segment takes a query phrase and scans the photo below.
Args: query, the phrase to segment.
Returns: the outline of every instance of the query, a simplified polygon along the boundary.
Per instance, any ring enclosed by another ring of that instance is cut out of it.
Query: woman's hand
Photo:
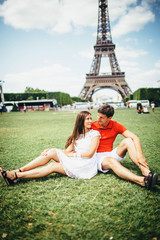
[[[47,156],[48,152],[50,149],[45,149],[41,154],[41,156]]]

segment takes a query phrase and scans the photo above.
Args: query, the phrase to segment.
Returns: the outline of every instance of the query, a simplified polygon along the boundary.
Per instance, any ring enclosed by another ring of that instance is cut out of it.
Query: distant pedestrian
[[[76,113],[76,102],[73,102],[73,113]]]
[[[144,114],[149,114],[149,112],[147,106],[144,106],[143,111]]]
[[[137,113],[139,114],[143,113],[143,107],[141,102],[139,100],[137,103]]]
[[[24,103],[24,107],[23,110],[25,114],[26,112],[26,105]]]
[[[155,104],[152,100],[151,104],[152,112],[154,113]]]
[[[127,104],[127,108],[130,108],[130,104],[128,100]]]
[[[90,112],[91,108],[90,101],[88,101],[87,106],[87,107]]]

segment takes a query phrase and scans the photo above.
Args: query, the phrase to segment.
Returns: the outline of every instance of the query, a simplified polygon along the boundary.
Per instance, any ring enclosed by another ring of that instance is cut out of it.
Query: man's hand
[[[134,134],[128,130],[126,130],[122,135],[127,138],[131,138],[133,140],[137,154],[137,158],[139,167],[142,166],[148,169],[149,169],[146,159],[143,155],[142,150],[141,143],[139,137],[138,137]]]
[[[148,169],[149,169],[148,164],[145,157],[143,155],[140,157],[138,157],[138,162],[139,166],[142,166]]]

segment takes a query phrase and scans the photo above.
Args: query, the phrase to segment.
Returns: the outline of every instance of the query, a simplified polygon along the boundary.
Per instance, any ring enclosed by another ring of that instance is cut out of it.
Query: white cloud
[[[35,29],[39,29],[46,30],[51,33],[59,32],[60,33],[70,32],[72,29],[79,30],[84,27],[91,26],[97,27],[98,13],[98,7],[97,0],[83,0],[79,1],[71,0],[65,0],[61,1],[57,0],[46,0],[48,1],[40,0],[6,0],[0,7],[0,16],[4,18],[4,22],[9,25],[17,29],[30,30]],[[113,37],[123,35],[129,32],[141,30],[148,22],[154,21],[154,15],[149,8],[148,2],[142,1],[141,6],[136,6],[138,0],[115,0],[113,1],[109,1],[109,13],[111,21],[119,20],[118,22],[114,27],[112,33]]]
[[[135,72],[135,70],[138,71],[139,71],[139,66],[138,62],[132,61],[123,60],[120,62],[120,66],[123,67],[121,68],[129,71],[131,69],[132,70],[133,68]]]
[[[122,59],[135,58],[139,58],[141,56],[147,55],[148,53],[142,49],[132,49],[132,48],[128,46],[124,47],[118,46],[116,50],[116,51],[118,58],[118,59]]]
[[[35,28],[40,29],[49,28],[51,23],[54,25],[57,18],[58,18],[60,9],[58,7],[58,0],[51,1],[35,0],[7,0],[0,8],[0,16],[4,16],[4,22],[16,28],[27,30],[33,29]]]
[[[142,49],[132,49],[132,48],[128,46],[124,47],[120,46],[117,45],[116,52],[116,54],[119,62],[119,60],[121,61],[122,59],[135,58],[135,59],[148,54],[148,52]],[[81,56],[89,59],[93,59],[94,53],[94,52],[93,48],[89,48],[91,49],[87,49],[79,52],[78,54]]]
[[[136,31],[137,32],[144,28],[144,27],[147,23],[152,22],[155,20],[155,16],[149,8],[150,7],[146,4],[141,3],[143,4],[141,6],[137,6],[134,8],[128,10],[125,15],[120,18],[118,22],[113,28],[112,32],[112,36],[115,38],[126,34],[132,32]]]
[[[155,67],[160,69],[160,59],[155,63]]]
[[[40,0],[8,0],[2,5],[0,5],[0,16],[4,17],[4,22],[9,25],[15,28],[20,29],[26,30],[37,29],[42,29],[47,30],[52,33],[57,32],[62,33],[71,31],[73,26],[77,27],[82,26],[95,26],[97,23],[97,5],[95,0],[83,0],[79,1],[71,0],[65,0],[61,1],[55,0],[46,0],[48,1]]]
[[[160,70],[155,69],[147,70],[149,71],[144,71],[140,69],[136,71],[135,71],[134,67],[132,70],[128,71],[128,74],[126,74],[126,80],[130,86],[133,92],[139,88],[154,87],[158,87],[158,85],[157,81],[159,78],[160,74]]]
[[[133,48],[127,46],[125,47],[118,46],[117,49],[118,56],[120,67],[122,71],[125,71],[125,78],[128,84],[132,90],[133,92],[139,88],[152,87],[158,87],[157,79],[158,81],[160,74],[160,58],[154,65],[153,63],[153,68],[151,65],[150,69],[144,69],[140,63],[139,60],[140,62],[141,57],[143,58],[144,56],[148,54],[148,52],[147,52],[142,49],[131,49]]]
[[[47,91],[60,91],[69,93],[71,96],[75,96],[79,94],[82,87],[82,83],[84,78],[84,76],[80,76],[78,77],[73,75],[73,74],[69,68],[62,66],[58,64],[52,64],[54,65],[47,66],[40,68],[33,69],[27,72],[23,72],[11,74],[6,74],[4,77],[5,84],[4,85],[4,92],[24,92],[24,91],[27,85],[28,86],[35,88],[43,89]]]
[[[126,38],[124,41],[131,44],[134,43],[136,45],[138,45],[138,39],[136,38]]]
[[[137,1],[138,0],[120,0],[122,1],[117,0],[111,1],[113,0],[109,1],[108,2],[109,12],[110,20],[113,21],[117,20],[118,19],[123,16],[125,16],[128,10],[128,9],[131,5],[134,6],[136,5]]]
[[[133,92],[139,88],[154,87],[158,87],[158,85],[157,80],[160,79],[159,77],[160,75],[160,65],[158,69],[158,64],[160,64],[160,62],[159,60],[157,63],[157,68],[152,67],[149,69],[143,69],[139,63],[140,62],[130,61],[130,59],[127,61],[122,61],[121,64],[122,69],[125,69],[125,79]]]
[[[41,88],[37,86],[45,85],[46,82],[46,90],[49,83],[50,85],[52,82],[53,81],[56,85],[56,81],[59,77],[59,73],[61,73],[61,77],[62,76],[67,73],[70,72],[70,69],[57,64],[53,64],[53,65],[40,68],[36,68],[31,70],[27,72],[23,72],[11,74],[6,74],[4,78],[6,87],[9,85],[11,89],[11,91],[16,92],[21,88],[21,91],[23,86],[25,87],[29,85],[30,86],[36,87]]]
[[[90,59],[92,59],[94,55],[94,52],[93,48],[89,48],[91,49],[84,50],[79,52],[78,54],[83,57]]]
[[[152,43],[153,41],[153,39],[149,39],[149,43]]]

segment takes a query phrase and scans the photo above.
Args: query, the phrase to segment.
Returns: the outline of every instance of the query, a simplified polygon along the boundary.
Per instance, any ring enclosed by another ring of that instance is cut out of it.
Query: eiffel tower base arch
[[[108,88],[116,91],[120,94],[123,99],[128,96],[131,92],[131,91],[126,81],[125,80],[125,76],[122,72],[122,74],[108,75],[104,75],[92,76],[91,74],[87,74],[86,79],[86,81],[79,95],[80,98],[91,101],[92,95],[97,91],[103,88]]]

